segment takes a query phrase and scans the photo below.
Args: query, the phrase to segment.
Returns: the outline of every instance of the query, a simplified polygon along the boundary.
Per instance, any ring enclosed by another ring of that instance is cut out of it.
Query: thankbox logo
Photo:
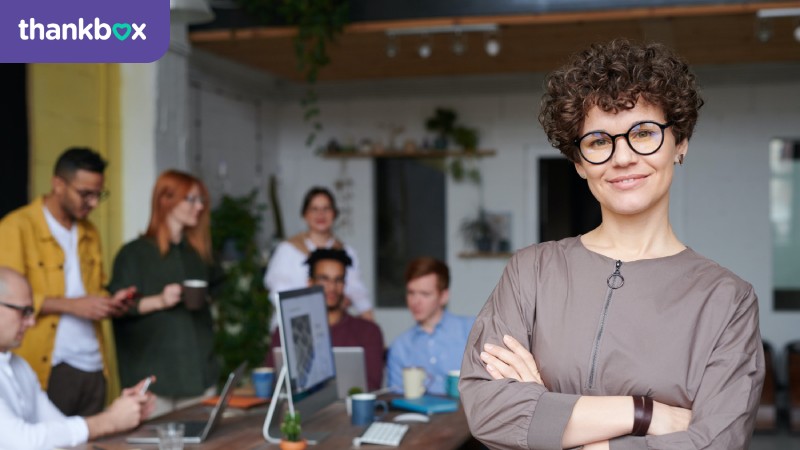
[[[0,16],[0,62],[33,63],[67,62],[72,63],[90,62],[107,63],[143,63],[155,61],[162,57],[169,47],[170,35],[170,19],[169,2],[162,0],[140,0],[123,2],[103,0],[25,0],[4,3],[3,12]]]
[[[111,25],[101,21],[96,17],[93,22],[85,23],[82,17],[77,22],[60,24],[48,23],[38,23],[33,17],[26,21],[21,19],[19,23],[19,38],[24,41],[35,40],[57,41],[62,40],[108,40],[112,35],[120,41],[126,41],[130,36],[132,41],[139,39],[144,41],[148,38],[144,32],[147,24],[127,23],[115,23]]]

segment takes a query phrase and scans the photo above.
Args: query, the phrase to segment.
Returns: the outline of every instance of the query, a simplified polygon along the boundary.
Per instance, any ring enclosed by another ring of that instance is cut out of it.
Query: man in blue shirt
[[[430,257],[422,257],[411,262],[405,272],[407,305],[417,324],[397,338],[389,348],[387,364],[388,376],[388,387],[397,392],[403,392],[403,367],[419,367],[424,369],[428,377],[427,392],[433,394],[445,394],[448,372],[460,369],[463,355],[469,333],[474,322],[474,317],[463,317],[448,313],[445,309],[449,299],[449,286],[450,280],[449,269],[445,263]]]

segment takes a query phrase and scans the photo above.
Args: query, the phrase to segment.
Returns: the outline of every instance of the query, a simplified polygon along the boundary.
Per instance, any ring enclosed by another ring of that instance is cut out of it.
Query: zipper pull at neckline
[[[610,289],[618,289],[624,285],[624,277],[620,274],[620,269],[623,263],[620,259],[615,262],[615,269],[613,273],[609,276],[607,280],[607,284]]]

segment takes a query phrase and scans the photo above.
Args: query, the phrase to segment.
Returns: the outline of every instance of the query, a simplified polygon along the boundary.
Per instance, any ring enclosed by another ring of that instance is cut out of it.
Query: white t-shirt
[[[0,352],[0,448],[7,450],[34,450],[76,446],[87,441],[89,432],[85,420],[80,417],[65,417],[52,403],[42,390],[35,374],[25,360],[9,352]]]
[[[53,366],[63,362],[71,366],[86,372],[97,372],[103,369],[102,357],[92,321],[87,319],[67,314],[62,314],[58,325],[52,359]],[[75,224],[69,229],[61,225],[44,206],[44,215],[51,233],[59,244],[65,256],[63,269],[65,278],[65,288],[64,297],[69,299],[85,296],[86,294],[81,275],[80,261],[78,253],[78,230]]]

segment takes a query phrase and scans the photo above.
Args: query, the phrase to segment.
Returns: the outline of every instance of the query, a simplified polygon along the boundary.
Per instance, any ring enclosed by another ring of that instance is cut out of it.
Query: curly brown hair
[[[571,160],[577,163],[580,159],[578,148],[574,144],[589,110],[595,106],[606,112],[614,112],[633,108],[639,99],[661,108],[665,112],[666,120],[673,123],[672,130],[677,143],[690,138],[696,123],[699,109],[703,104],[694,74],[690,71],[687,63],[666,46],[657,43],[640,45],[621,38],[605,43],[597,43],[572,57],[567,64],[548,75],[545,81],[545,93],[542,99],[539,118],[550,143]]]

